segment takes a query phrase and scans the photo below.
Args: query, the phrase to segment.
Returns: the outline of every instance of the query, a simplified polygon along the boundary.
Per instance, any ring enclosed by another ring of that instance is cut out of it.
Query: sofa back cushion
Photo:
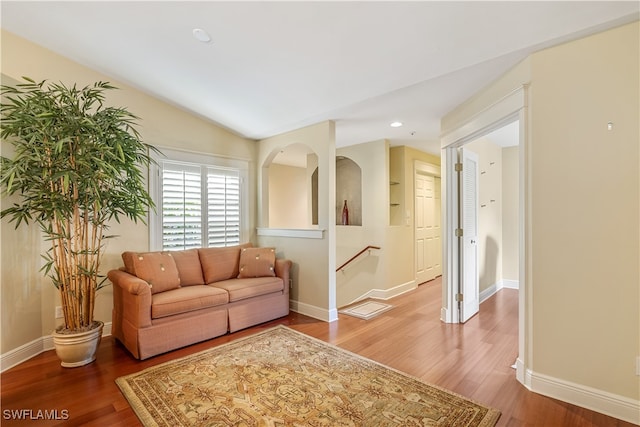
[[[148,252],[144,253],[130,252],[124,252],[122,256],[125,266],[126,271],[149,283],[152,294],[178,288],[180,285],[180,279],[175,261],[170,252]]]
[[[240,245],[224,247],[203,248],[198,250],[204,278],[206,284],[238,277],[239,272],[239,264],[240,252],[242,248],[252,247],[250,243]]]
[[[188,249],[190,250],[172,251],[171,253],[175,261],[180,279],[180,286],[204,285],[205,283],[198,251],[198,249]]]
[[[275,248],[262,247],[260,248],[243,248],[240,253],[239,270],[238,278],[275,277]]]

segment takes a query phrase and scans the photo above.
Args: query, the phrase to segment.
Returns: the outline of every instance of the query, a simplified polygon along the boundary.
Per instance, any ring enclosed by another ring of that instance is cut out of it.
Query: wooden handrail
[[[382,247],[369,245],[363,249],[344,263],[339,267],[336,270],[336,272],[341,270],[346,266],[357,258],[362,254],[368,250],[374,249],[378,250]]]

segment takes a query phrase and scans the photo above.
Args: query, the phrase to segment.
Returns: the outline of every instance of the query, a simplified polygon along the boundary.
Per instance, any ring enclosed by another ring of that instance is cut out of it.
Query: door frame
[[[526,385],[525,376],[526,368],[532,366],[533,333],[532,335],[533,316],[531,292],[531,273],[530,269],[531,243],[530,211],[531,207],[529,185],[530,162],[528,96],[529,86],[525,84],[512,91],[502,98],[473,116],[470,120],[455,127],[449,132],[441,136],[442,180],[442,213],[443,271],[441,320],[446,323],[460,323],[457,298],[460,271],[459,258],[459,240],[455,233],[457,225],[458,199],[458,178],[454,168],[457,161],[457,149],[465,144],[481,137],[519,119],[519,284],[518,357],[516,361],[516,374],[518,381]]]

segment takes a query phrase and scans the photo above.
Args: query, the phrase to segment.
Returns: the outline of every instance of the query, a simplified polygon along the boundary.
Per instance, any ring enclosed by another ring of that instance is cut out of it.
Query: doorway
[[[414,226],[415,246],[415,264],[416,268],[415,277],[415,283],[421,284],[434,279],[442,274],[441,229],[441,188],[440,167],[419,161],[415,161],[414,168],[414,208],[415,222]]]
[[[528,217],[525,207],[525,201],[527,197],[525,177],[528,173],[525,169],[527,148],[527,118],[526,98],[527,86],[522,86],[475,115],[471,120],[449,130],[441,139],[443,174],[442,172],[443,190],[443,272],[441,320],[447,323],[461,323],[459,308],[464,299],[464,268],[460,261],[460,255],[463,250],[457,224],[460,205],[457,197],[459,181],[456,171],[459,148],[506,125],[517,121],[519,146],[518,161],[518,214],[517,229],[518,241],[517,256],[519,268],[518,275],[519,290],[518,305],[518,357],[516,364],[518,381],[524,383],[525,372],[524,368],[530,359],[529,348],[525,348],[525,342],[531,343],[531,328],[530,311],[527,305],[526,267],[525,263],[528,240],[525,234],[525,224]]]
[[[518,288],[520,272],[519,241],[520,200],[519,167],[520,122],[516,116],[511,121],[472,139],[463,141],[449,149],[452,159],[456,159],[452,169],[456,172],[450,179],[455,182],[450,195],[455,207],[447,216],[451,219],[457,248],[457,259],[453,259],[457,267],[457,282],[452,289],[457,303],[454,323],[464,323],[478,312],[481,303],[503,288]]]
[[[519,279],[518,240],[518,192],[519,122],[517,120],[462,146],[464,186],[466,192],[462,211],[464,215],[463,230],[463,265],[465,273],[464,280],[465,286],[461,317],[464,322],[481,308],[480,304],[504,288],[518,289]],[[473,154],[473,161],[469,159]]]

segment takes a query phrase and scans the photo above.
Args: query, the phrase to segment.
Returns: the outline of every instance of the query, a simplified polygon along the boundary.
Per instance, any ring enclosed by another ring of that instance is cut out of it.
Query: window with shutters
[[[179,250],[203,247],[214,247],[236,245],[242,243],[243,193],[243,168],[229,166],[230,161],[226,159],[209,158],[207,163],[196,163],[170,158],[157,159],[157,169],[154,174],[157,179],[155,186],[156,215],[152,225],[152,250]],[[188,154],[176,157],[190,157]]]

